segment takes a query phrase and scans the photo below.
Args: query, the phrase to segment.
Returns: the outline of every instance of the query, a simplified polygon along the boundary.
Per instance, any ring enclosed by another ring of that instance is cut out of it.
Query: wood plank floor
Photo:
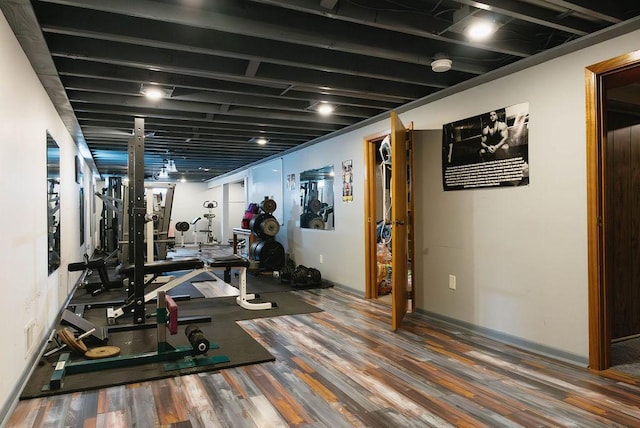
[[[600,374],[522,351],[439,321],[415,314],[408,315],[404,328],[397,333],[390,332],[390,307],[378,302],[364,300],[338,288],[295,292],[325,312],[242,321],[241,325],[276,356],[276,362],[46,398],[20,401],[7,423],[7,427],[252,427],[516,427],[570,426],[585,427],[603,427],[640,426],[640,380],[605,372]]]

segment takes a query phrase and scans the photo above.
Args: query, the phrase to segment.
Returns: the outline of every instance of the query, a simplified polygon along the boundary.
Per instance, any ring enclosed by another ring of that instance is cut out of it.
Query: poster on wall
[[[296,185],[295,174],[291,174],[287,175],[287,189],[291,191],[295,190],[296,189]]]
[[[353,202],[353,193],[352,184],[353,180],[352,165],[352,160],[346,160],[342,162],[342,176],[343,180],[342,191],[342,198],[343,202]]]
[[[443,187],[445,191],[504,186],[520,186],[529,184],[528,139],[529,103],[522,103],[512,106],[490,111],[483,114],[443,125],[442,150],[442,169]]]

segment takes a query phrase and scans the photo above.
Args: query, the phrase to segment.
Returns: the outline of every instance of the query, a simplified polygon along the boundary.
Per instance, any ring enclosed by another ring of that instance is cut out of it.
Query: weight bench
[[[145,286],[151,282],[161,274],[169,272],[184,270],[201,269],[204,265],[204,261],[198,258],[187,258],[189,259],[169,260],[163,260],[145,263],[143,269],[145,275],[152,275],[152,279],[150,281],[146,281]],[[130,278],[134,275],[135,268],[135,264],[119,265],[116,272],[119,274]]]
[[[233,254],[228,256],[219,257],[207,260],[209,267],[216,268],[225,267],[225,278],[230,277],[230,269],[233,267],[240,268],[240,273],[239,278],[240,282],[239,287],[240,294],[236,299],[237,304],[246,309],[251,310],[262,310],[276,308],[277,304],[273,302],[253,303],[249,301],[260,297],[256,294],[247,294],[246,285],[246,275],[247,269],[250,265],[249,260],[237,254]]]
[[[217,279],[213,273],[208,270],[204,261],[198,258],[190,258],[188,259],[156,261],[144,264],[143,269],[144,274],[153,276],[150,280],[145,282],[145,287],[162,273],[184,270],[191,270],[193,271],[172,280],[150,292],[144,295],[144,304],[152,300],[157,296],[158,291],[166,292],[190,280],[190,279],[203,272],[208,272],[215,281]],[[107,320],[110,325],[114,324],[116,319],[124,315],[134,304],[134,297],[131,293],[126,303],[118,308],[107,308]],[[127,265],[121,265],[118,269],[118,273],[125,275],[130,278],[134,275],[135,267],[134,263]]]
[[[254,303],[249,301],[260,297],[256,294],[247,294],[246,287],[246,273],[250,263],[248,259],[235,254],[233,255],[209,259],[205,262],[200,259],[187,259],[172,261],[160,261],[144,264],[144,274],[158,274],[172,271],[193,269],[193,271],[172,280],[144,296],[144,304],[154,299],[159,291],[167,291],[190,280],[201,273],[205,272],[211,275],[214,280],[218,280],[211,268],[223,268],[227,269],[234,268],[240,268],[240,281],[239,288],[240,294],[236,299],[237,304],[247,310],[262,310],[276,308],[277,304],[273,302]],[[124,315],[134,304],[133,299],[129,299],[126,303],[117,309],[107,307],[107,320],[110,325],[115,324],[116,319]],[[120,272],[124,274],[133,275],[134,265],[120,267]]]
[[[93,270],[97,271],[101,281],[100,285],[96,284],[86,283],[85,287],[88,292],[94,296],[103,290],[108,290],[118,288],[122,288],[124,277],[119,276],[115,279],[110,279],[106,265],[106,258],[101,258],[93,260],[89,259],[88,255],[84,254],[85,262],[80,262],[70,263],[68,266],[68,272],[76,271]]]

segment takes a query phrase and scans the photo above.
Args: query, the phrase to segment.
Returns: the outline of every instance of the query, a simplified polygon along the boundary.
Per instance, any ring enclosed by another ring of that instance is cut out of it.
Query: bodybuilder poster
[[[443,125],[442,170],[444,191],[491,187],[528,185],[529,181],[528,144],[529,103],[523,103],[490,111],[480,115]]]

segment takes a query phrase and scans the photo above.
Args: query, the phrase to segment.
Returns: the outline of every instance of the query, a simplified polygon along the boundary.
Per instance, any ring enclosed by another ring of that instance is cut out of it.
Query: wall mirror
[[[79,156],[75,156],[75,167],[76,181],[79,185],[79,220],[80,218],[79,226],[80,246],[84,245],[85,239],[85,212],[84,189],[84,178],[81,164]]]
[[[47,211],[48,254],[48,273],[51,274],[60,266],[60,170],[60,150],[58,145],[51,135],[47,132]]]
[[[335,225],[334,222],[334,193],[333,189],[334,181],[334,169],[332,165],[320,168],[306,171],[300,173],[300,192],[301,204],[300,227],[305,228],[323,230],[333,230]]]

